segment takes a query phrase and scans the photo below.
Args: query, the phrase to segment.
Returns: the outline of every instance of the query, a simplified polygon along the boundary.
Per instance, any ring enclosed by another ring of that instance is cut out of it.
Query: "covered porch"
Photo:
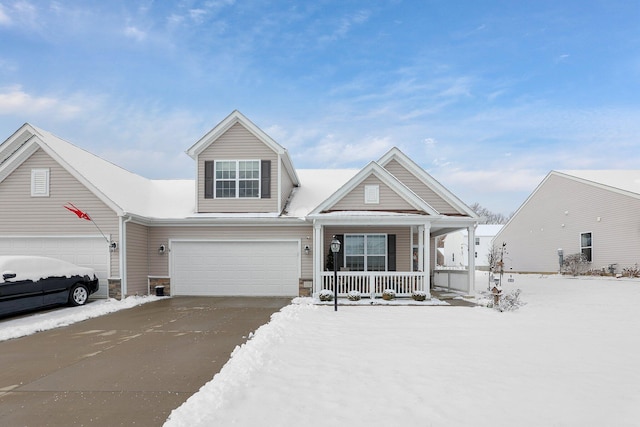
[[[463,228],[468,230],[470,254],[469,259],[473,260],[476,219],[386,212],[332,212],[315,216],[313,220],[314,234],[313,245],[314,267],[313,294],[316,298],[320,291],[325,289],[333,291],[341,298],[345,298],[349,292],[358,291],[362,298],[380,298],[385,290],[392,289],[398,297],[410,297],[414,291],[421,291],[431,298],[435,268],[437,264],[436,237]],[[462,291],[473,294],[474,282],[474,265],[470,264],[469,269],[464,276]],[[341,241],[340,249],[334,261],[330,246],[333,237]],[[334,275],[334,262],[337,271]]]

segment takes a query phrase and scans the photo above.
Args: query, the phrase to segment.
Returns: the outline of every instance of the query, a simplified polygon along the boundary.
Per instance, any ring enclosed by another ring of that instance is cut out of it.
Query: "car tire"
[[[71,289],[69,296],[69,305],[74,306],[79,306],[83,305],[87,302],[89,295],[88,289],[85,285],[81,284],[75,284]]]

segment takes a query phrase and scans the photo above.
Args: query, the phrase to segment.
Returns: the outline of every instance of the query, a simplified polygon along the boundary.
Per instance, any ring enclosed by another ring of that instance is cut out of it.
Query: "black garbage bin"
[[[155,295],[158,296],[164,296],[164,286],[155,286]]]

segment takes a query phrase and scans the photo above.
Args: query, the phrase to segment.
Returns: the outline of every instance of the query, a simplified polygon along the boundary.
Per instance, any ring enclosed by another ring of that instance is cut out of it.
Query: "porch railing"
[[[373,298],[382,296],[382,292],[386,289],[393,289],[398,297],[410,296],[414,290],[429,291],[425,287],[424,273],[420,272],[353,272],[337,271],[338,285],[338,295],[343,297],[352,291],[358,291],[364,296],[369,296]],[[322,283],[321,289],[325,289],[334,290],[334,272],[325,271],[321,273]]]

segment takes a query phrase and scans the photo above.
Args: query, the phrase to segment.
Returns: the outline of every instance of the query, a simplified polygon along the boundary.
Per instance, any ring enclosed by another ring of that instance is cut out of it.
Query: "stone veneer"
[[[156,295],[155,286],[164,286],[164,296],[171,296],[170,283],[170,277],[149,277],[149,295]]]
[[[109,298],[122,299],[121,290],[121,279],[108,279],[108,296]]]

